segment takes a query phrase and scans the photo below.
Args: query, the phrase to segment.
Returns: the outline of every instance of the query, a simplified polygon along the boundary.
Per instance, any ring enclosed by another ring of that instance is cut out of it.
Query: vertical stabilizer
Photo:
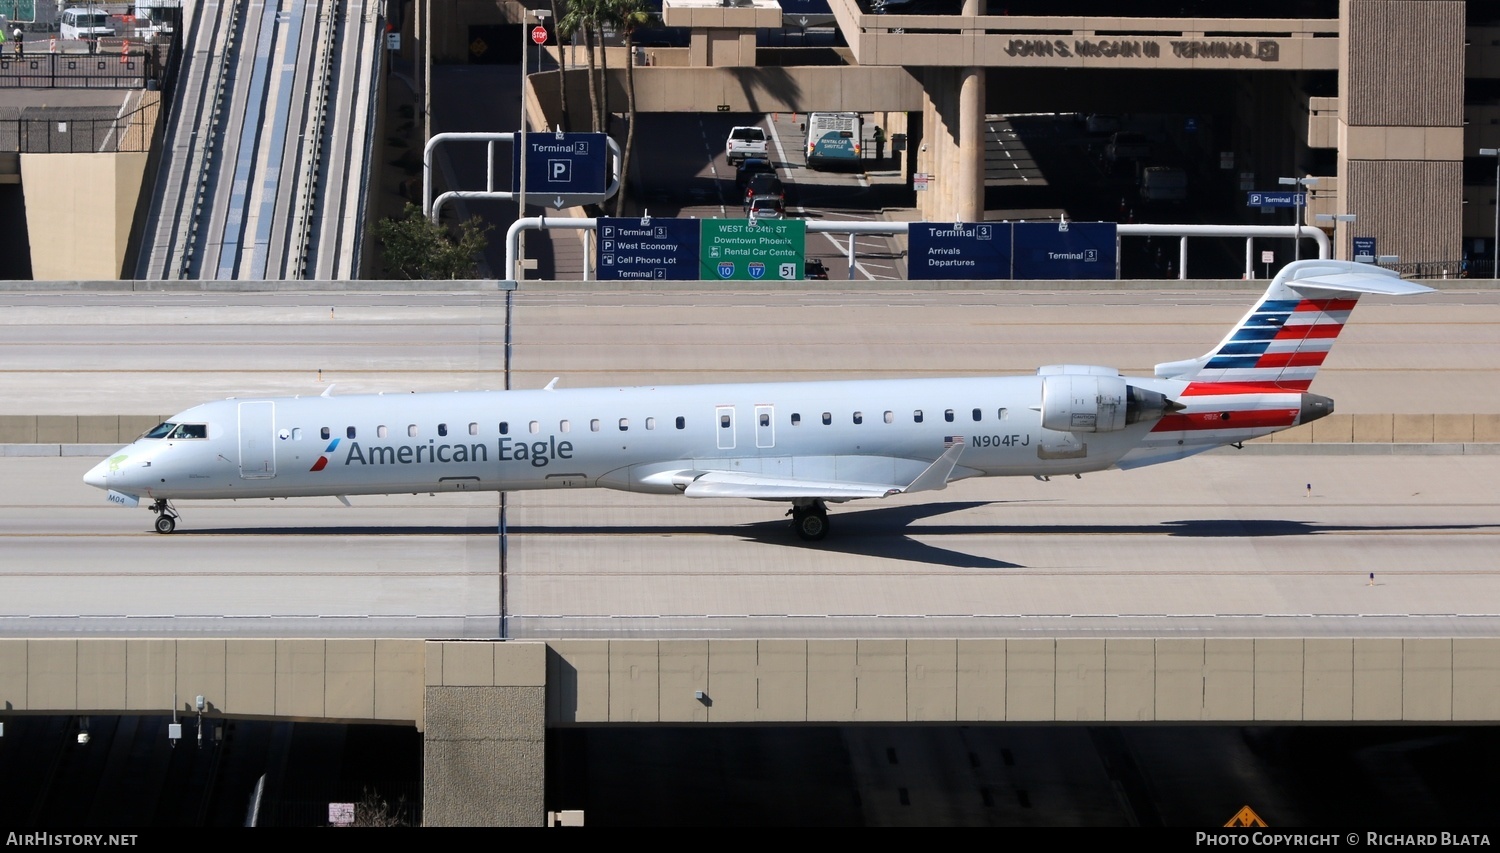
[[[1330,350],[1361,294],[1404,295],[1430,291],[1428,287],[1402,280],[1398,273],[1372,265],[1330,260],[1311,260],[1291,263],[1278,274],[1257,303],[1213,350],[1198,359],[1156,365],[1156,376],[1200,383],[1234,384],[1248,391],[1306,391]]]

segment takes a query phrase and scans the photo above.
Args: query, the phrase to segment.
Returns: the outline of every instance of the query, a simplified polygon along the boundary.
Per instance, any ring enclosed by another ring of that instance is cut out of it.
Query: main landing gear
[[[153,526],[158,534],[169,534],[174,531],[179,515],[166,499],[156,499],[150,508],[157,516]]]
[[[793,527],[799,537],[805,541],[820,541],[826,537],[829,527],[826,506],[822,500],[817,500],[805,505],[794,505],[788,513],[793,519]]]

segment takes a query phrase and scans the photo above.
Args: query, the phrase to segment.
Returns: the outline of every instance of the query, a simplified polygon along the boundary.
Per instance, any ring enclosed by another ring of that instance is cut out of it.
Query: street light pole
[[[1279,184],[1295,187],[1294,191],[1295,225],[1294,250],[1294,260],[1300,260],[1301,225],[1303,218],[1302,208],[1304,203],[1305,189],[1314,185],[1320,180],[1316,177],[1306,177],[1296,178],[1282,177],[1278,179]]]
[[[1500,279],[1500,149],[1494,148],[1481,148],[1478,153],[1482,156],[1496,157],[1496,170],[1495,225],[1494,240],[1492,244],[1492,279]]]
[[[1341,247],[1344,241],[1338,238],[1338,223],[1347,223],[1345,230],[1350,232],[1351,248],[1348,259],[1353,261],[1352,242],[1352,224],[1356,219],[1356,214],[1316,214],[1316,218],[1321,221],[1330,221],[1334,223],[1335,235],[1335,243],[1334,258],[1337,259],[1338,247]]]

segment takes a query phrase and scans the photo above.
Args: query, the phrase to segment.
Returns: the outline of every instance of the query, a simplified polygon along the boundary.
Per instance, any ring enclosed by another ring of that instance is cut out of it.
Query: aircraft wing
[[[944,489],[964,448],[963,441],[954,443],[910,483],[869,483],[826,481],[727,471],[707,471],[699,473],[683,490],[687,497],[730,497],[777,500],[789,500],[799,498],[817,498],[842,500],[887,497],[896,494]]]

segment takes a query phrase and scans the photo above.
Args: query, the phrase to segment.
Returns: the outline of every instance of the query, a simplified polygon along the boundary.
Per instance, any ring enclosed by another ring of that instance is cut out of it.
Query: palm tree
[[[558,122],[558,129],[565,131],[569,130],[569,120],[567,104],[567,88],[566,81],[567,53],[563,47],[563,40],[565,35],[571,35],[571,32],[565,33],[562,27],[564,20],[561,11],[567,7],[567,0],[550,0],[552,19],[555,23],[555,37],[558,53],[558,66],[557,75],[559,94],[559,104],[560,114]]]
[[[591,105],[592,128],[595,133],[604,130],[598,90],[598,84],[595,59],[594,36],[600,19],[603,0],[568,0],[566,12],[557,27],[560,33],[574,33],[581,29],[584,35],[587,57],[589,93]]]
[[[633,69],[636,61],[631,39],[639,28],[660,23],[660,19],[653,8],[644,0],[606,0],[609,18],[621,33],[627,50],[626,64],[627,126],[622,159],[620,189],[616,198],[615,216],[622,216],[624,211],[636,120],[635,91]]]

